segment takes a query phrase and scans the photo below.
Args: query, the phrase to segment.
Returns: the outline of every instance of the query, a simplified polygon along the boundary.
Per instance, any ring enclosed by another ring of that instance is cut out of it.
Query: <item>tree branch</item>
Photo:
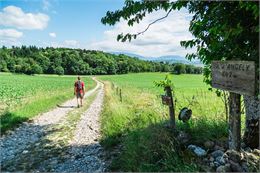
[[[146,32],[150,27],[152,25],[159,21],[164,19],[168,17],[168,16],[172,10],[172,8],[171,8],[164,17],[162,17],[158,19],[157,19],[148,25],[146,29],[142,31],[137,33],[138,34],[131,34],[137,36]]]

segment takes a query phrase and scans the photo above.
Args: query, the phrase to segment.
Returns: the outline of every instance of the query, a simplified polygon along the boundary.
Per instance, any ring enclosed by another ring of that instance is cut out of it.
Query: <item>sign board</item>
[[[212,74],[212,87],[216,88],[230,91],[235,93],[249,95],[255,95],[255,63],[252,61],[213,61],[212,64],[211,68]]]
[[[162,99],[162,104],[171,106],[171,97],[165,95],[161,95]]]

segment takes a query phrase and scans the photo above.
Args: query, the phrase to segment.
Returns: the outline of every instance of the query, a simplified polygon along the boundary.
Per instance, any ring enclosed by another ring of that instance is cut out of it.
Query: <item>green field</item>
[[[42,112],[45,112],[68,99],[74,97],[73,92],[73,86],[77,76],[68,76],[46,75],[37,75],[33,76],[25,75],[19,75],[4,73],[0,73],[0,100],[1,130],[3,132],[13,127],[17,124],[37,115]],[[86,89],[88,90],[94,87],[95,85],[94,81],[88,77],[83,77],[83,80],[86,84]]]
[[[192,109],[194,116],[205,116],[211,119],[225,119],[224,107],[223,103],[219,97],[217,97],[215,93],[208,90],[209,86],[204,83],[202,75],[190,75],[186,74],[184,75],[171,75],[174,86],[174,91],[175,97],[177,101],[176,105],[178,110],[183,107],[188,106]],[[164,80],[166,73],[140,73],[138,74],[119,75],[113,76],[103,76],[99,79],[110,81],[114,83],[120,87],[123,88],[123,92],[131,92],[136,89],[141,92],[159,96],[160,94],[164,94],[163,88],[155,88],[154,81]],[[159,101],[161,99],[156,99]]]
[[[165,79],[166,73],[138,73],[136,74],[112,75],[98,76],[98,79],[104,82],[105,86],[105,99],[101,119],[101,124],[102,136],[101,143],[108,151],[117,153],[112,161],[110,168],[111,171],[122,171],[163,172],[172,171],[176,172],[207,171],[201,166],[200,161],[185,150],[183,145],[176,138],[178,132],[182,131],[190,135],[190,143],[201,146],[207,140],[222,142],[227,142],[227,125],[223,102],[214,92],[208,90],[209,86],[204,83],[202,75],[170,75],[174,84],[174,96],[176,108],[176,119],[177,129],[174,131],[166,127],[169,122],[168,107],[162,104],[160,95],[164,93],[163,89],[155,87],[154,81],[159,81]],[[33,117],[40,113],[45,112],[73,97],[73,84],[77,76],[36,75],[34,76],[3,73],[0,76],[0,98],[1,132],[4,132],[15,127],[16,125]],[[177,116],[181,108],[188,107],[193,111],[192,118],[186,123],[177,120]],[[88,90],[96,85],[91,78],[86,76],[83,80],[86,84],[86,89]],[[122,94],[122,102],[120,98],[120,89]]]
[[[106,100],[102,117],[102,128],[103,138],[102,143],[107,149],[112,150],[120,148],[121,152],[113,161],[110,170],[115,171],[203,171],[195,159],[180,149],[182,147],[175,138],[174,132],[166,128],[165,125],[169,120],[167,107],[162,105],[160,95],[164,93],[163,89],[155,87],[154,82],[165,78],[166,73],[141,73],[139,74],[133,74],[110,76],[101,76],[98,78],[106,82]],[[176,114],[178,115],[180,109],[187,106],[192,109],[193,113],[191,120],[186,124],[177,120],[177,131],[181,130],[191,134],[191,140],[193,143],[201,146],[206,140],[223,141],[227,140],[227,125],[225,119],[224,105],[220,98],[213,92],[208,90],[208,86],[204,84],[202,75],[171,75],[174,85],[174,93],[176,101]],[[122,102],[120,102],[118,90],[122,89]]]

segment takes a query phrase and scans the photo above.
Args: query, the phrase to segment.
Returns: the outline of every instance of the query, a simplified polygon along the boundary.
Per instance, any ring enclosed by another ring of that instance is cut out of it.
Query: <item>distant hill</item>
[[[110,52],[110,53],[118,55],[121,54],[125,54],[125,55],[138,58],[142,60],[157,62],[161,62],[176,63],[191,64],[197,66],[203,66],[203,64],[198,60],[194,60],[190,61],[188,60],[184,57],[183,57],[176,55],[171,55],[156,57],[147,57],[136,54],[125,52]]]

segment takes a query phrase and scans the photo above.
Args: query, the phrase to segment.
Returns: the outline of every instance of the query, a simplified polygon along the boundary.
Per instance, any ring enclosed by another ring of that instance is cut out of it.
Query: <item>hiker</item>
[[[85,86],[83,80],[82,82],[80,76],[78,76],[77,80],[74,85],[74,95],[76,95],[77,100],[77,104],[79,108],[81,105],[81,108],[83,104],[83,100],[85,93]],[[79,100],[77,99],[80,99],[80,106],[79,104]]]

